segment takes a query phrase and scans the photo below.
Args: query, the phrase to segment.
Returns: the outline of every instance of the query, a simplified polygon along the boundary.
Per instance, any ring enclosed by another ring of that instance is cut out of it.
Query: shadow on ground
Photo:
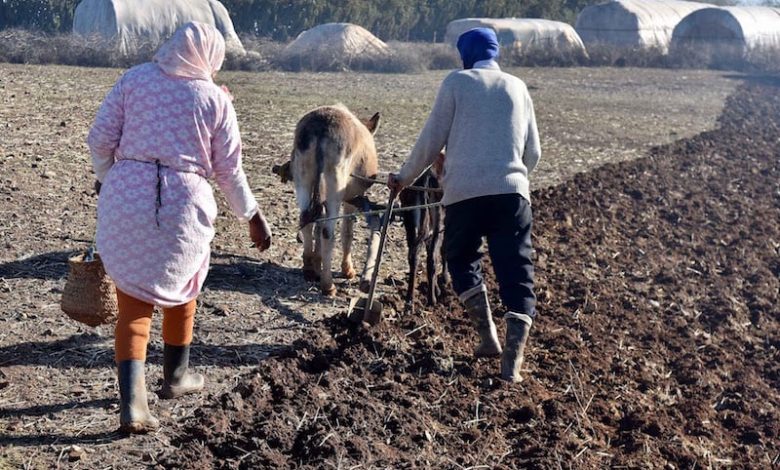
[[[750,84],[767,86],[780,87],[780,75],[775,74],[757,73],[755,74],[724,74],[723,78],[729,79],[737,81],[750,83]]]
[[[64,339],[53,341],[33,341],[0,347],[0,367],[23,366],[37,366],[67,369],[113,367],[114,363],[113,338],[91,333],[73,335]],[[206,344],[196,341],[192,345],[192,363],[197,366],[216,367],[254,365],[271,354],[284,348],[285,344],[265,343],[258,343],[239,345],[224,345]],[[161,363],[162,350],[150,343],[148,350],[148,363],[153,364]]]
[[[0,263],[0,278],[12,279],[13,278],[36,279],[60,279],[66,277],[68,270],[68,258],[74,255],[76,251],[56,251],[42,254],[4,263]]]
[[[128,438],[128,436],[115,431],[113,432],[107,432],[88,434],[82,434],[77,436],[56,434],[28,435],[18,435],[8,436],[0,433],[0,445],[12,447],[30,447],[56,445],[61,446],[73,445],[86,446],[92,446],[104,444],[108,444],[115,441]]]
[[[213,261],[204,288],[221,291],[232,291],[260,297],[265,304],[289,320],[302,325],[311,325],[312,322],[299,311],[289,307],[282,301],[293,299],[309,304],[317,304],[325,301],[318,288],[317,284],[305,281],[301,268],[290,268],[271,262],[262,262],[250,257],[215,252],[212,256]]]

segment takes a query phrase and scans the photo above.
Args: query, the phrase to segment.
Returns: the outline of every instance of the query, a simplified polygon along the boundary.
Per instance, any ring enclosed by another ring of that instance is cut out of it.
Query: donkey
[[[296,126],[293,149],[290,162],[290,172],[295,185],[296,198],[300,211],[299,223],[303,240],[303,272],[306,279],[312,281],[319,279],[322,293],[329,296],[334,295],[336,290],[333,282],[331,268],[336,220],[317,222],[324,214],[325,218],[338,216],[343,202],[345,212],[354,213],[359,208],[347,202],[359,199],[372,184],[351,175],[374,179],[377,174],[377,156],[373,135],[378,128],[380,117],[379,112],[365,122],[360,120],[343,105],[318,107],[303,116]],[[350,280],[356,276],[351,257],[351,248],[354,226],[353,217],[342,220],[342,274]],[[370,232],[366,265],[361,277],[361,289],[366,289],[376,261],[379,237],[379,221],[375,218],[369,220]]]
[[[414,296],[417,284],[418,251],[423,245],[426,249],[427,305],[432,306],[436,304],[448,281],[446,258],[444,253],[441,235],[443,231],[444,219],[444,211],[441,206],[405,210],[401,215],[406,234],[409,269],[406,302],[407,310],[414,314]],[[441,188],[438,177],[443,172],[442,168],[444,155],[440,154],[437,164],[425,171],[412,185],[416,187],[432,189],[434,191],[423,191],[408,189],[404,189],[399,195],[401,206],[406,208],[439,203],[442,198]],[[438,273],[438,266],[442,266],[442,273]]]

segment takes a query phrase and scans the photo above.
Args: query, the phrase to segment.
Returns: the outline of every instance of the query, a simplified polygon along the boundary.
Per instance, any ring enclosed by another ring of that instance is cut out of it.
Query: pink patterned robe
[[[241,166],[241,141],[235,112],[228,95],[210,80],[181,78],[165,74],[156,63],[146,63],[130,69],[111,90],[100,108],[88,139],[97,178],[103,183],[98,204],[97,245],[107,272],[120,290],[143,301],[164,307],[180,305],[197,297],[205,280],[210,260],[210,243],[214,235],[213,223],[218,212],[209,179],[213,178],[224,193],[232,210],[240,220],[246,221],[256,213],[258,207]]]

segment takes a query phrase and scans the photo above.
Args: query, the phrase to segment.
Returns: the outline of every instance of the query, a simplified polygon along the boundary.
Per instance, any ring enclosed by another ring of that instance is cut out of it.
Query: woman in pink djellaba
[[[97,235],[97,246],[108,274],[116,283],[119,311],[115,334],[115,358],[118,370],[120,405],[120,431],[135,433],[147,432],[160,427],[148,406],[144,367],[154,305],[162,308],[164,349],[162,398],[173,398],[203,389],[204,377],[188,370],[196,301],[207,275],[217,207],[209,180],[213,179],[224,193],[232,211],[240,220],[248,222],[250,238],[262,252],[271,244],[271,232],[251,191],[241,164],[241,141],[236,115],[228,93],[212,82],[226,55],[223,36],[212,26],[192,22],[181,27],[158,51],[152,62],[136,66],[122,76],[102,103],[88,138],[99,193]]]

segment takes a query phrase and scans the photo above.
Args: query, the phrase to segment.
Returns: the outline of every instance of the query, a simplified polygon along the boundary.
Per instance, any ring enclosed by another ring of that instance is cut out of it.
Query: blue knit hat
[[[499,43],[495,31],[490,28],[475,28],[461,34],[457,43],[457,47],[463,62],[464,69],[471,69],[477,61],[495,59],[499,54]]]

